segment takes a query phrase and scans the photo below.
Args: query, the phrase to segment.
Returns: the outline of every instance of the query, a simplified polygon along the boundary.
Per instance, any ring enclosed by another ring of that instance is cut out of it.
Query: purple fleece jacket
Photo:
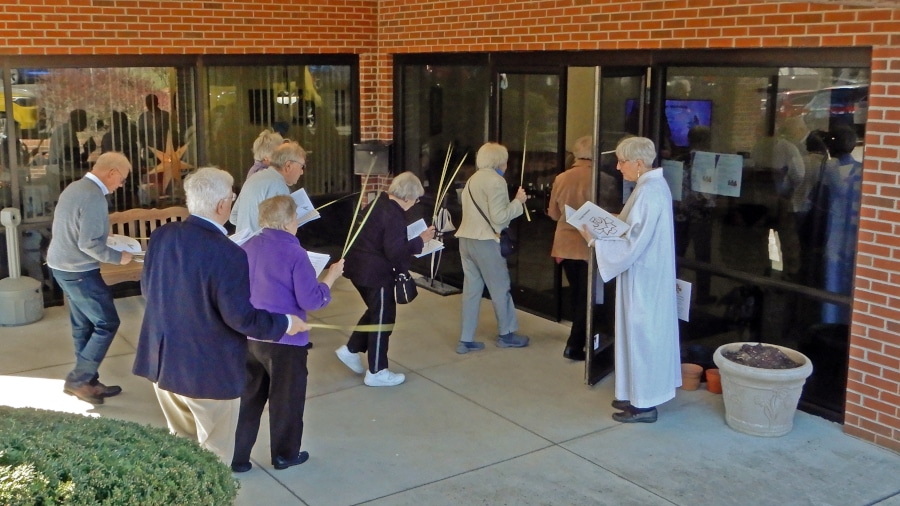
[[[331,300],[331,294],[328,285],[317,281],[314,269],[305,250],[295,236],[281,230],[263,229],[260,233],[243,244],[249,263],[251,302],[254,307],[279,313],[294,314],[306,321],[306,312],[324,308]],[[292,336],[284,335],[277,343],[304,347],[309,341],[309,332],[302,332]]]

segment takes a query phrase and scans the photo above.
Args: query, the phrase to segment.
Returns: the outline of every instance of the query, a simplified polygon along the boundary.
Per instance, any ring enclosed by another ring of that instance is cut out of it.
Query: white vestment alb
[[[605,282],[618,276],[616,294],[615,349],[615,394],[617,399],[630,401],[637,408],[653,407],[674,398],[676,388],[681,385],[679,335],[676,305],[676,282],[672,198],[662,170],[651,170],[640,177],[619,218],[631,226],[622,238],[596,240],[595,248],[599,274]]]

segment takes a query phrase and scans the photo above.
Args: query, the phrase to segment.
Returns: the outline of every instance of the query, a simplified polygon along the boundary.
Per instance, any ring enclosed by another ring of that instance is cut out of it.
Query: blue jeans
[[[76,387],[94,381],[98,376],[98,369],[114,338],[120,323],[113,299],[112,293],[101,277],[99,269],[83,272],[68,272],[51,269],[52,275],[63,290],[68,302],[76,360],[75,367],[66,377],[66,382]]]

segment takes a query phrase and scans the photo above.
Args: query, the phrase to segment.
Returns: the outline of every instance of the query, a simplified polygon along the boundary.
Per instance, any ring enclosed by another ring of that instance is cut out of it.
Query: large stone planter
[[[794,417],[801,393],[806,380],[812,372],[812,363],[804,354],[778,345],[766,345],[776,347],[793,360],[804,365],[791,369],[766,369],[746,366],[733,362],[722,355],[723,351],[737,351],[744,344],[759,344],[738,342],[720,346],[716,351],[713,358],[720,372],[727,423],[734,430],[756,436],[775,437],[785,435],[792,429]]]

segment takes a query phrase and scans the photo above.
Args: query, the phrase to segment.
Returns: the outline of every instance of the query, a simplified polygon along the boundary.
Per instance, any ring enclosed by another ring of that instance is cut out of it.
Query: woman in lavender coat
[[[308,373],[307,364],[309,332],[302,332],[292,336],[286,335],[276,342],[257,341],[250,335],[247,368],[249,380],[241,400],[234,455],[231,466],[234,473],[251,470],[250,454],[257,437],[262,412],[268,400],[270,419],[270,446],[272,463],[276,470],[301,464],[309,458],[308,452],[300,451]],[[297,207],[291,196],[281,195],[264,200],[259,206],[259,221],[262,231],[242,245],[248,257],[251,283],[251,302],[256,308],[274,310],[279,307],[287,314],[295,314],[306,320],[306,312],[323,308],[331,301],[330,287],[343,273],[343,260],[333,263],[319,283],[307,253],[300,245],[295,235],[298,227]]]

